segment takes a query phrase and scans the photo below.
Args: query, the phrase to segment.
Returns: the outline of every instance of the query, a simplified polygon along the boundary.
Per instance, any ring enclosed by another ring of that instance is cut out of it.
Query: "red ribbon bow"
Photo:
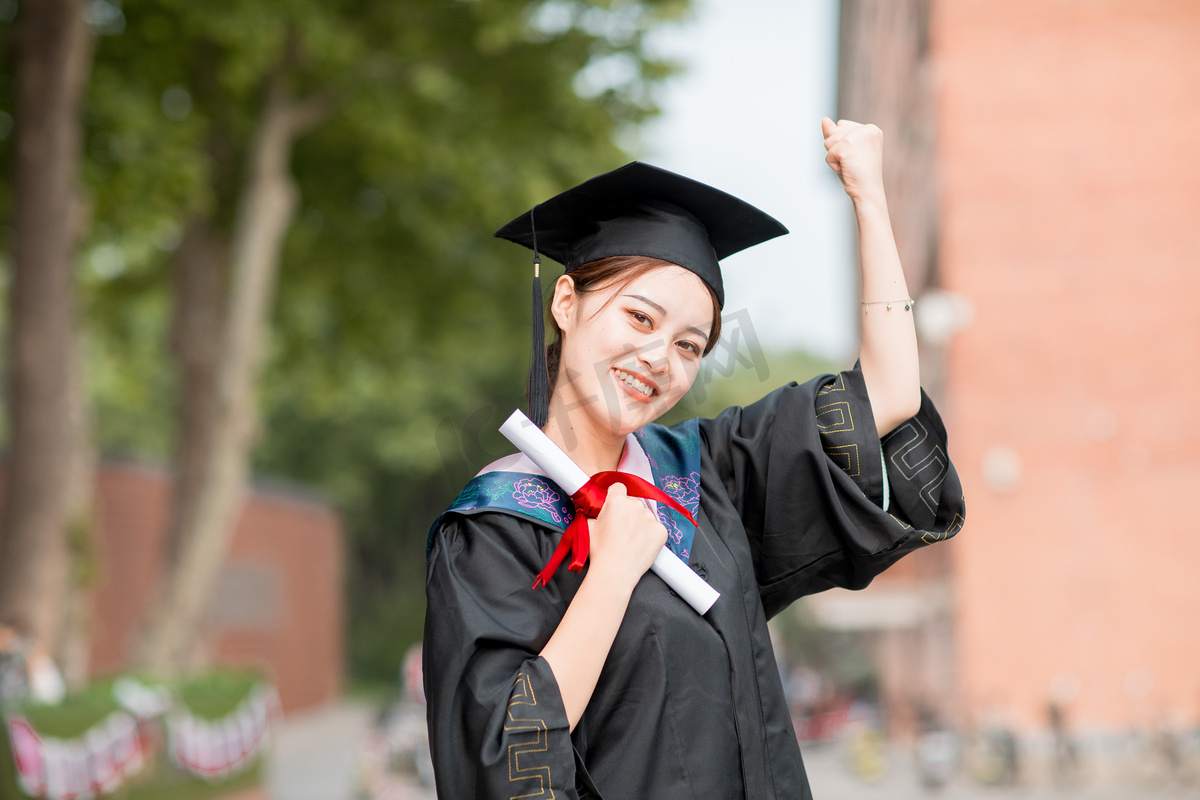
[[[607,491],[614,484],[619,483],[625,486],[629,496],[654,500],[666,504],[686,517],[694,525],[698,524],[687,509],[652,484],[634,475],[616,471],[603,471],[592,476],[571,498],[576,508],[576,515],[565,531],[553,554],[543,570],[538,574],[533,584],[534,590],[547,584],[570,550],[572,555],[568,568],[572,571],[578,572],[582,570],[588,556],[590,541],[587,519],[597,517],[607,497]]]

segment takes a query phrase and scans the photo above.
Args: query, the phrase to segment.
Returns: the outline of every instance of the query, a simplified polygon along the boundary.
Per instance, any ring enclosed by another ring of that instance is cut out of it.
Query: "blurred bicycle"
[[[879,783],[886,777],[888,770],[888,761],[886,741],[881,728],[877,722],[863,720],[847,727],[845,739],[847,765],[851,773],[866,783]]]
[[[1017,783],[1019,775],[1019,760],[1017,739],[1010,729],[1001,725],[990,725],[979,730],[971,737],[966,756],[968,774],[978,783],[990,786],[1012,786]]]

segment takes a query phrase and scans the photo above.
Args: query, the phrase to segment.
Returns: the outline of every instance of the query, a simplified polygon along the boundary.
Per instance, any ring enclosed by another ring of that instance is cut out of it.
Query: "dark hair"
[[[643,256],[612,256],[587,263],[569,272],[576,292],[583,296],[619,283],[622,287],[645,274],[659,268],[678,265],[664,260]],[[546,314],[554,333],[554,341],[546,346],[546,359],[548,374],[548,394],[553,396],[560,365],[563,334],[552,314]],[[704,283],[712,301],[713,323],[703,355],[707,355],[713,348],[720,337],[721,325],[721,308],[715,292]],[[547,310],[554,297],[552,293],[547,302]]]

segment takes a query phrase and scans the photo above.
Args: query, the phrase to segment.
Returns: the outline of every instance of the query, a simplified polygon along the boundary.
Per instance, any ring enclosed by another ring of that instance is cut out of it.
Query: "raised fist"
[[[830,118],[823,118],[821,122],[825,148],[827,152],[826,161],[838,176],[849,196],[856,201],[877,192],[883,193],[882,142],[882,132],[876,125],[843,120],[834,123]]]

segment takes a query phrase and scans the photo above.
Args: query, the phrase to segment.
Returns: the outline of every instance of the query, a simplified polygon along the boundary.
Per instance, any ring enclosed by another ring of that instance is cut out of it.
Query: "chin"
[[[622,416],[620,428],[623,435],[638,430],[646,425],[654,422],[667,413],[677,404],[678,398],[672,400],[656,402],[640,409],[633,409]]]

